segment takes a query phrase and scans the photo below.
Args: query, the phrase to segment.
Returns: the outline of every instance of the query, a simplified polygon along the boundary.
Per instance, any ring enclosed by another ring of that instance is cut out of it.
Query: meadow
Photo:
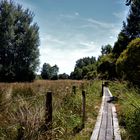
[[[44,80],[37,80],[32,83],[0,83],[0,140],[17,140],[23,138],[27,140],[45,140],[50,139],[57,140],[65,140],[65,139],[69,140],[73,139],[74,140],[88,140],[90,137],[94,127],[100,106],[101,100],[100,93],[101,95],[101,81],[85,81],[63,80],[50,81]],[[46,94],[48,91],[52,91],[52,106],[53,110],[52,117],[52,129],[48,131],[44,131],[45,117],[45,110]],[[82,90],[85,90],[86,96],[86,116],[84,128],[79,129],[82,123]],[[77,87],[76,88],[76,93],[73,92],[73,86]]]

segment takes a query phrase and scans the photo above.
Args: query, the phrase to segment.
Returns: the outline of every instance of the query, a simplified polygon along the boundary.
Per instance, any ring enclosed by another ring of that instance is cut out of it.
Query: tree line
[[[101,55],[97,59],[94,57],[85,57],[78,60],[76,62],[74,70],[70,75],[64,74],[58,74],[59,69],[57,65],[51,66],[50,64],[46,63],[43,64],[41,72],[41,77],[44,79],[49,79],[54,80],[59,79],[78,79],[76,80],[85,79],[93,79],[97,78],[113,80],[116,79],[123,80],[127,80],[131,83],[135,85],[140,86],[140,40],[140,0],[126,0],[126,6],[129,6],[129,13],[126,22],[123,22],[123,25],[122,29],[118,35],[117,41],[113,44],[115,46],[107,45],[102,46],[101,51]],[[37,69],[39,65],[39,28],[37,24],[33,22],[34,15],[29,9],[25,9],[20,5],[15,3],[11,0],[2,0],[0,3],[0,81],[4,82],[27,81],[31,81],[35,79]]]

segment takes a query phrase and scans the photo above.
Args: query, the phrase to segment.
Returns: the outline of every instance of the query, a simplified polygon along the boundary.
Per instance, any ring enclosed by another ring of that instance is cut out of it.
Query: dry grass
[[[7,140],[14,140],[20,137],[19,132],[22,136],[22,132],[24,139],[31,140],[43,140],[50,139],[50,132],[43,131],[43,127],[45,122],[45,96],[48,91],[52,91],[53,95],[53,127],[51,132],[52,134],[52,139],[68,139],[68,138],[72,139],[74,138],[78,139],[81,137],[86,137],[83,135],[87,135],[86,140],[90,135],[93,128],[93,124],[95,121],[98,109],[96,106],[99,106],[99,82],[92,87],[90,81],[74,81],[68,80],[48,81],[38,80],[32,83],[0,83],[0,139]],[[73,131],[75,127],[81,124],[81,105],[82,107],[81,91],[85,87],[87,94],[87,114],[86,128],[81,131],[78,136],[73,135]],[[75,96],[72,92],[72,86],[76,86],[77,92]],[[93,113],[90,111],[93,110]],[[95,87],[95,89],[92,88]]]

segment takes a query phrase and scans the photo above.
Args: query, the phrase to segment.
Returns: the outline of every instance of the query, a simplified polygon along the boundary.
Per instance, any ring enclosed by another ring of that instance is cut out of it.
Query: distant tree
[[[41,77],[44,79],[51,79],[51,68],[50,64],[44,63],[42,69],[41,73]]]
[[[109,43],[108,45],[102,46],[101,51],[102,55],[106,55],[111,53],[112,51],[112,47]]]
[[[80,68],[75,68],[73,74],[73,79],[79,80],[83,79],[82,74],[83,70]]]
[[[138,38],[130,42],[126,50],[123,51],[123,52],[118,59],[116,63],[117,67],[117,72],[120,77],[121,78],[127,80],[128,80],[135,85],[138,85],[140,88],[140,38]]]
[[[58,75],[59,69],[57,65],[55,65],[51,67],[50,71],[51,75],[51,79],[53,80],[57,80],[58,79]]]
[[[97,68],[98,76],[103,79],[108,79],[112,80],[117,77],[116,72],[116,68],[114,56],[113,56],[111,52],[110,54],[101,56],[98,60],[97,64]]]
[[[35,72],[37,67],[39,63],[39,48],[38,50],[39,42],[39,35],[38,31],[39,29],[36,23],[33,23],[33,13],[29,11],[29,9],[24,10],[21,5],[17,5],[12,1],[5,0],[1,0],[0,5],[0,81],[10,82],[15,81],[32,81],[35,77]]]
[[[92,64],[96,62],[96,58],[94,57],[89,58],[91,57],[85,57],[76,61],[76,66],[74,67],[81,68],[88,65]]]
[[[42,69],[41,73],[41,77],[44,79],[48,79],[51,80],[49,79],[53,80],[57,80],[58,78],[58,73],[59,69],[57,65],[51,66],[50,64],[44,63]]]
[[[77,60],[76,63],[74,70],[75,71],[71,73],[70,76],[71,79],[76,79],[78,80],[83,79],[88,77],[86,75],[90,72],[94,70],[95,70],[96,60],[96,58],[94,57],[89,58],[91,57],[84,57],[84,58]]]
[[[65,73],[61,74],[59,74],[59,79],[69,79],[69,75]]]

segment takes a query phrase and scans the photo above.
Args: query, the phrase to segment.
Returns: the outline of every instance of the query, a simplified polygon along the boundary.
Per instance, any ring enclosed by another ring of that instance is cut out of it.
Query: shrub
[[[140,87],[140,59],[140,38],[137,38],[130,42],[126,50],[121,54],[116,63],[117,72],[120,78],[121,78],[125,79],[129,81],[135,85],[139,86]]]

